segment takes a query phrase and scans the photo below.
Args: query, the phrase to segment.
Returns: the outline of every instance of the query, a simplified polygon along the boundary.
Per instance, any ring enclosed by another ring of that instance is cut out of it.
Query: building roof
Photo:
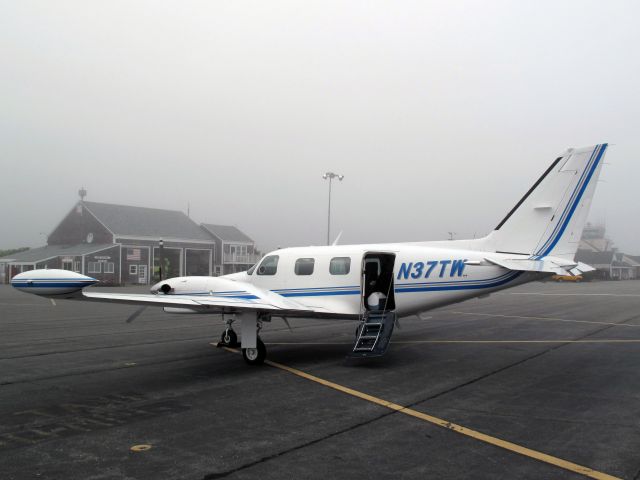
[[[35,248],[4,257],[0,258],[0,262],[29,263],[35,263],[43,261],[50,258],[61,256],[79,256],[101,251],[116,246],[113,244],[85,244],[65,245],[49,245],[42,247]]]
[[[575,258],[576,260],[593,266],[598,265],[610,265],[614,260],[614,251],[596,252],[582,249],[577,251]]]
[[[629,255],[625,254],[625,258],[626,257],[636,264],[640,265],[640,256],[633,255]]]
[[[219,238],[224,242],[234,242],[249,243],[253,244],[255,242],[235,226],[222,225],[206,224],[202,224],[202,227],[214,235]]]
[[[179,211],[92,202],[83,202],[86,209],[91,213],[108,229],[115,235],[138,237],[167,238],[209,241],[213,242],[212,238],[184,213]]]

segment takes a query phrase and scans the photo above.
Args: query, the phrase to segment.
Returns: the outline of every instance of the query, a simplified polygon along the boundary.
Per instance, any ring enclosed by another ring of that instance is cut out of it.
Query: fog
[[[237,225],[265,249],[281,246],[322,244],[326,241],[327,183],[321,175],[329,170],[345,175],[344,181],[333,183],[332,237],[343,231],[341,243],[424,240],[481,236],[489,232],[565,147],[611,142],[590,219],[604,224],[620,250],[640,254],[640,227],[638,202],[640,109],[640,31],[637,27],[640,9],[636,2],[565,1],[495,2],[185,1],[0,1],[0,178],[0,247],[38,246],[72,207],[82,186],[88,190],[87,200],[190,211],[194,221]]]

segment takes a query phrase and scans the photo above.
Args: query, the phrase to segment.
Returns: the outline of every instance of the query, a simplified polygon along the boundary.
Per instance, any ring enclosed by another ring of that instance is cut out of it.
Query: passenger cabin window
[[[301,258],[296,260],[295,267],[295,275],[312,275],[314,270],[314,264],[315,260],[312,258]]]
[[[257,271],[257,275],[275,275],[277,271],[277,267],[279,258],[280,257],[276,255],[273,255],[265,257]]]
[[[351,261],[350,257],[336,257],[331,259],[330,264],[330,274],[335,275],[345,275],[349,274],[350,270],[350,265]]]
[[[248,269],[246,273],[249,275],[252,275],[258,264],[257,263]]]

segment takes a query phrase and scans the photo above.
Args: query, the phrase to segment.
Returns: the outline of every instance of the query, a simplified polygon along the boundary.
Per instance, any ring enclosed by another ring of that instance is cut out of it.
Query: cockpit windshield
[[[247,275],[252,275],[257,266],[258,266],[259,262],[255,264],[246,271]]]

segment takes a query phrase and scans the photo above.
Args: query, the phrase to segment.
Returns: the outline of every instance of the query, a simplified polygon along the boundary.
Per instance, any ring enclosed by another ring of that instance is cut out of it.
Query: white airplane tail
[[[600,144],[595,146],[576,149],[569,149],[558,158],[554,162],[492,232],[480,241],[485,249],[499,253],[518,254],[525,254],[535,259],[541,259],[548,256],[572,261],[578,247],[601,169],[603,157],[608,145]]]

